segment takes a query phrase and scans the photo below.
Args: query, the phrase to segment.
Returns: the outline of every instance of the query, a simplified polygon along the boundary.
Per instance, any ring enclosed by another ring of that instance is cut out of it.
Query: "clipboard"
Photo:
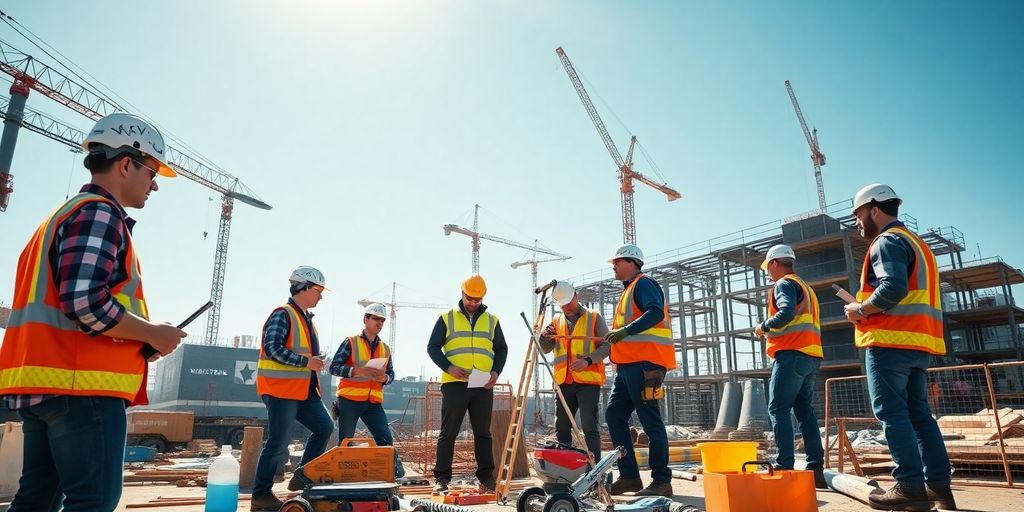
[[[856,302],[856,298],[843,288],[837,284],[833,284],[832,287],[835,292],[835,295],[848,304],[851,303]]]

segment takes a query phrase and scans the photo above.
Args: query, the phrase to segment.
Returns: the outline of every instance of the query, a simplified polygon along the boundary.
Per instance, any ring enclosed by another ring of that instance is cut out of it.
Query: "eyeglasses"
[[[151,175],[151,181],[155,181],[158,174],[159,174],[157,170],[140,161],[136,160],[132,160],[135,165],[150,171]]]

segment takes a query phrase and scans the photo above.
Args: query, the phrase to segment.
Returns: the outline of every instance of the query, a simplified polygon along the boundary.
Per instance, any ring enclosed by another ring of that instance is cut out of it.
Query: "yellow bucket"
[[[729,472],[741,472],[742,464],[746,462],[757,460],[757,449],[758,443],[754,442],[705,442],[696,444],[701,452],[701,457],[704,472],[724,473]],[[748,466],[749,473],[755,471],[757,466]]]

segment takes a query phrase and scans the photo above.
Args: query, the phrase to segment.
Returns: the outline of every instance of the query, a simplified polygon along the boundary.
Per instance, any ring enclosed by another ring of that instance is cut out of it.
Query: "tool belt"
[[[664,389],[663,385],[667,370],[658,368],[650,370],[643,370],[644,382],[643,384],[642,395],[643,400],[661,400],[664,396]]]

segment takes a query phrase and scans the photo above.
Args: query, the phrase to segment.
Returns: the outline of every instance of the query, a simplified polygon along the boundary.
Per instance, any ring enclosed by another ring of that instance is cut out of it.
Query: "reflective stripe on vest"
[[[909,242],[915,254],[915,265],[908,278],[908,293],[897,305],[879,314],[873,314],[855,325],[855,342],[857,347],[877,346],[924,351],[936,355],[944,355],[946,351],[943,329],[943,318],[938,264],[930,248],[921,238],[902,227],[893,227],[878,235],[872,243],[872,248],[882,236],[897,236]],[[871,296],[875,289],[868,281],[871,251],[870,247],[865,257],[857,300],[862,303]]]
[[[351,377],[340,379],[336,396],[355,401],[367,401],[378,404],[383,402],[383,393],[382,389],[383,383],[375,381],[368,377]],[[375,350],[370,354],[369,343],[360,334],[347,338],[351,349],[346,365],[354,368],[365,366],[370,359],[390,357],[390,351],[388,347],[383,341],[379,341]]]
[[[803,299],[795,305],[795,316],[790,322],[781,328],[768,330],[764,333],[767,340],[766,352],[769,357],[773,357],[778,350],[797,350],[809,356],[822,358],[823,354],[821,342],[819,302],[813,289],[800,278],[794,274],[788,274],[781,279],[795,282],[801,289],[803,293]],[[769,295],[768,310],[769,318],[774,316],[778,311],[774,292]]]
[[[145,387],[146,362],[142,354],[143,342],[117,339],[102,334],[90,336],[82,332],[78,323],[62,314],[49,259],[59,227],[88,203],[105,202],[117,212],[121,209],[109,199],[93,193],[80,193],[66,202],[40,224],[19,257],[11,315],[0,350],[0,395],[46,394],[82,396],[106,396],[124,399],[131,405],[148,404]],[[109,288],[113,300],[135,315],[148,319],[140,269],[129,230],[124,227],[126,253],[116,255],[125,264],[126,280]]]
[[[306,367],[298,367],[280,363],[268,357],[261,345],[257,371],[256,386],[258,395],[268,395],[280,398],[298,400],[304,400],[308,398],[311,376],[311,370]],[[290,325],[288,336],[285,342],[285,348],[303,356],[312,357],[311,346],[311,335],[307,327],[304,313],[288,303],[274,311],[284,310],[288,316]]]
[[[482,312],[476,320],[475,324],[471,326],[470,321],[460,308],[456,307],[447,312],[441,317],[446,327],[446,340],[443,346],[443,352],[452,365],[470,371],[474,368],[489,373],[492,368],[494,360],[493,341],[498,318],[486,311]],[[461,381],[444,371],[440,382],[444,383]]]
[[[670,370],[676,367],[674,344],[671,329],[671,320],[667,308],[667,301],[663,301],[663,319],[656,325],[640,333],[629,335],[611,346],[611,361],[616,364],[624,364],[645,361],[660,365]],[[646,276],[641,273],[625,288],[616,307],[613,319],[613,329],[617,329],[628,325],[640,317],[643,313],[636,304],[633,296],[636,284]]]
[[[581,306],[581,314],[575,323],[570,334],[568,324],[564,314],[557,315],[552,321],[556,330],[556,335],[554,351],[554,376],[556,383],[561,384],[568,382],[573,383],[601,385],[605,382],[605,366],[603,361],[595,361],[583,369],[578,371],[568,369],[569,363],[568,359],[570,352],[573,360],[584,357],[592,353],[596,349],[597,341],[589,338],[595,337],[595,328],[599,315]]]

